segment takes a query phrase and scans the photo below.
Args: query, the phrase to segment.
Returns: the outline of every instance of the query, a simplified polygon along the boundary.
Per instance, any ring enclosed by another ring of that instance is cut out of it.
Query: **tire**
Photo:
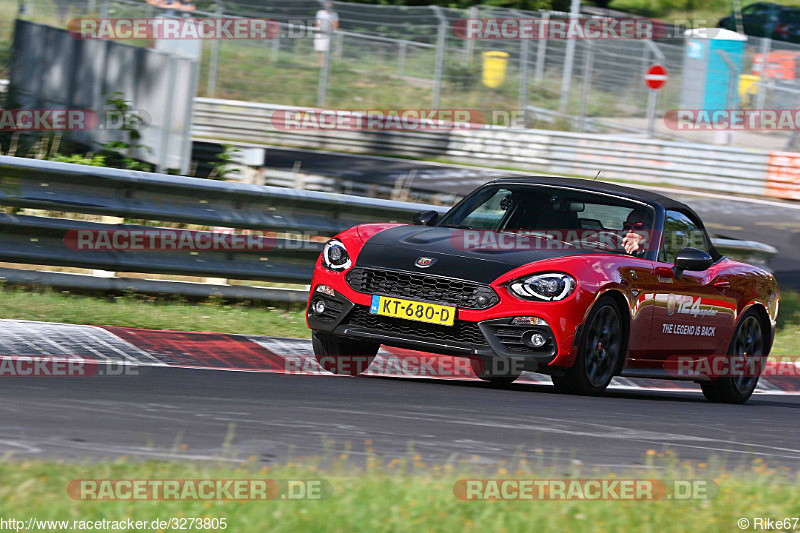
[[[553,375],[552,380],[558,392],[581,395],[596,396],[603,393],[621,366],[627,351],[627,342],[619,308],[611,297],[602,297],[596,303],[588,316],[582,332],[582,337],[575,363],[564,375]]]
[[[704,381],[700,382],[704,396],[711,402],[722,403],[741,404],[745,402],[752,396],[760,376],[740,375],[742,376],[720,377],[713,381]],[[728,352],[728,356],[750,356],[767,357],[763,350],[766,345],[764,333],[764,325],[754,311],[749,311],[742,318],[734,333]]]
[[[472,370],[478,378],[496,385],[508,385],[514,382],[520,376],[522,371],[518,361],[509,358],[494,357],[490,358],[474,358],[470,360]]]
[[[380,344],[349,339],[315,331],[312,335],[312,344],[314,353],[318,363],[325,370],[334,374],[356,376],[366,371],[380,348]]]

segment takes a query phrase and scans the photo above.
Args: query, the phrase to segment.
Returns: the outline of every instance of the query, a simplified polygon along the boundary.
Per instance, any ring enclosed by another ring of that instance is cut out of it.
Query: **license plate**
[[[442,325],[453,326],[456,312],[456,307],[418,302],[414,301],[383,296],[373,295],[370,310],[370,314],[375,314]]]

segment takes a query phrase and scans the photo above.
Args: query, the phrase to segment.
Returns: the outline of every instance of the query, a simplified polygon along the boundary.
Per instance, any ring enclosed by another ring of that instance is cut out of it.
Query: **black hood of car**
[[[445,276],[487,284],[513,269],[532,262],[559,257],[604,253],[609,253],[601,250],[586,250],[550,240],[549,247],[546,239],[537,239],[543,246],[491,246],[473,247],[466,245],[465,230],[444,227],[403,225],[381,231],[367,241],[358,256],[355,266],[381,268]],[[421,257],[432,260],[428,267],[420,268],[416,263]],[[473,232],[473,237],[479,232]]]

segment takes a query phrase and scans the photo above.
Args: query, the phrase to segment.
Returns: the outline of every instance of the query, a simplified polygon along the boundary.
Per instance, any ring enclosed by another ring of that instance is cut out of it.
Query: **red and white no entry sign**
[[[666,68],[658,63],[649,67],[644,76],[645,83],[649,89],[657,90],[663,87],[666,82],[668,77]]]

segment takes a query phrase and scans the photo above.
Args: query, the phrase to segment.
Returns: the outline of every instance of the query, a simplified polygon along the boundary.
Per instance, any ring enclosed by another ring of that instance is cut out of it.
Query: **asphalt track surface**
[[[407,457],[410,444],[428,465],[463,460],[490,465],[525,454],[528,459],[552,467],[578,462],[585,467],[615,470],[645,465],[647,450],[673,450],[680,459],[706,463],[715,456],[731,467],[750,465],[758,459],[796,469],[800,455],[800,426],[796,425],[800,395],[764,389],[744,405],[709,404],[693,383],[687,389],[657,390],[648,387],[671,383],[621,379],[601,398],[558,395],[547,381],[534,377],[500,389],[468,377],[448,378],[365,376],[355,378],[329,375],[321,370],[310,374],[284,374],[286,357],[313,362],[308,341],[218,334],[171,332],[0,320],[0,364],[10,356],[89,356],[102,363],[121,362],[137,365],[125,377],[95,374],[85,377],[0,377],[0,411],[3,415],[0,451],[18,458],[55,458],[68,460],[131,459],[176,459],[239,462],[253,457],[268,464],[345,452],[356,462],[364,461],[367,441],[385,459]],[[382,351],[382,358],[398,353]]]
[[[698,212],[711,233],[724,237],[762,242],[777,247],[779,254],[767,265],[775,274],[781,287],[800,290],[800,202],[762,201],[732,196],[718,197],[702,193],[672,192],[666,189],[660,192],[686,203]],[[372,183],[392,184],[414,171],[413,188],[459,194],[465,194],[492,179],[513,174],[505,171],[463,166],[421,162],[401,159],[273,147],[266,146],[266,166],[289,171],[300,161],[300,171],[348,180]]]
[[[729,466],[748,465],[758,459],[796,469],[800,455],[799,396],[767,391],[755,395],[745,406],[709,404],[697,390],[660,390],[615,386],[601,399],[561,395],[545,382],[527,382],[499,388],[475,380],[383,377],[342,377],[327,375],[286,375],[247,368],[187,368],[187,361],[197,357],[197,345],[179,340],[165,346],[138,375],[123,377],[97,376],[85,378],[0,378],[1,451],[14,457],[89,460],[126,456],[138,459],[178,459],[240,462],[254,456],[266,464],[331,453],[348,450],[352,460],[364,460],[366,441],[386,459],[406,457],[410,444],[428,465],[461,459],[490,465],[522,454],[545,465],[579,464],[613,470],[644,465],[647,451],[672,449],[681,459],[704,463],[715,455]],[[698,210],[714,234],[756,240],[777,246],[780,254],[771,265],[782,284],[800,287],[800,211],[790,204],[675,194]],[[504,172],[304,151],[271,149],[266,157],[268,166],[290,168],[300,159],[305,172],[390,182],[414,169],[416,187],[464,193]],[[48,333],[30,323],[9,336],[10,327],[0,324],[0,341],[14,344],[0,355],[20,354],[20,346],[64,351],[77,330]],[[124,346],[90,333],[89,348],[99,357],[131,357]],[[230,356],[242,357],[242,347],[231,348]],[[299,341],[278,341],[295,349]],[[213,356],[225,362],[225,352]]]
[[[387,458],[407,457],[410,443],[427,464],[464,459],[490,465],[522,453],[547,465],[562,465],[578,461],[584,466],[615,470],[643,464],[647,451],[673,449],[680,459],[706,462],[712,455],[723,459],[729,467],[751,464],[757,458],[796,469],[800,455],[800,428],[796,423],[800,396],[759,395],[743,406],[708,404],[699,394],[643,391],[612,391],[600,399],[556,394],[549,385],[514,385],[500,390],[478,382],[359,377],[303,376],[155,367],[143,376],[109,378],[0,378],[0,403],[4,418],[0,451],[17,456],[89,461],[104,458],[218,460],[234,462],[256,456],[260,462],[269,463],[325,455],[324,440],[332,440],[336,456],[350,444],[350,455],[356,462],[365,455],[365,441],[371,440],[376,453]],[[223,446],[228,434],[234,435],[229,447]]]

